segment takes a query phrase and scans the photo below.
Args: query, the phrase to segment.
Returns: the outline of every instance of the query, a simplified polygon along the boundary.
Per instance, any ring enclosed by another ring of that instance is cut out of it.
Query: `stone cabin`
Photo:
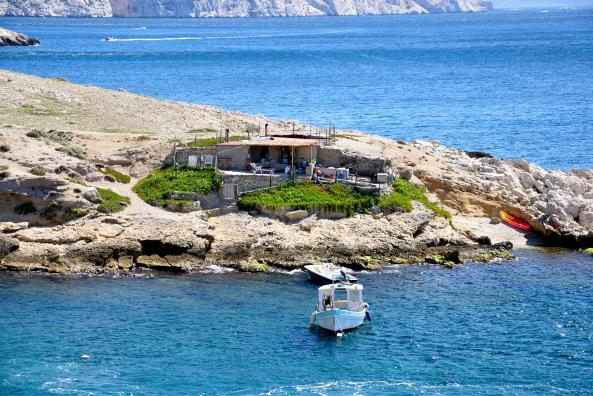
[[[269,136],[271,137],[257,137],[249,140],[235,141],[221,143],[216,146],[217,158],[217,165],[219,169],[228,170],[249,171],[253,169],[251,164],[269,169],[273,169],[279,173],[284,172],[286,167],[292,167],[304,170],[309,162],[317,159],[320,146],[319,140],[315,139]]]

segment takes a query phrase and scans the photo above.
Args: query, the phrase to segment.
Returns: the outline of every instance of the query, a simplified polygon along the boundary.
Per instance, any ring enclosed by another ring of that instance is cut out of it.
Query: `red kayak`
[[[503,211],[501,211],[500,214],[500,218],[506,223],[514,227],[527,232],[532,231],[532,228],[530,224],[523,220],[514,216]]]

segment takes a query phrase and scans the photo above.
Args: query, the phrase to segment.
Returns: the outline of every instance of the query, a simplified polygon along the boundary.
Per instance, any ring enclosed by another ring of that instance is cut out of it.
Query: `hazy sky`
[[[593,0],[490,0],[493,4],[495,8],[512,8],[535,7],[568,6],[593,6]]]

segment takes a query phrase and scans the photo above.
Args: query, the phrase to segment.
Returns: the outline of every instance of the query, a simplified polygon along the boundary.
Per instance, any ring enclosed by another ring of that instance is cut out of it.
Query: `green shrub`
[[[395,210],[400,209],[409,212],[413,210],[412,201],[417,201],[422,203],[426,207],[439,215],[451,220],[451,214],[447,211],[439,206],[439,204],[435,202],[430,202],[426,194],[426,188],[423,186],[418,186],[413,184],[407,180],[399,178],[395,180],[393,184],[394,190],[391,194],[385,196],[379,200],[378,205],[382,210]]]
[[[44,136],[44,133],[41,131],[35,129],[28,132],[27,132],[26,136],[31,138],[35,138],[38,139]]]
[[[64,146],[56,148],[56,151],[62,152],[70,156],[80,159],[85,159],[84,151],[81,147],[68,145],[64,145]]]
[[[83,208],[68,208],[65,213],[70,216],[75,217],[83,217],[87,215],[88,215],[89,211],[87,209]]]
[[[372,206],[374,200],[372,196],[364,195],[357,192],[352,188],[339,183],[335,183],[330,185],[320,185],[309,182],[299,181],[287,183],[275,188],[263,190],[245,194],[241,198],[239,202],[240,208],[246,210],[257,210],[260,206],[277,207],[290,207],[296,210],[302,209],[310,211],[319,208],[331,210],[344,210],[350,215],[355,211],[361,210]]]
[[[110,175],[111,176],[116,180],[121,183],[126,184],[130,183],[131,179],[131,177],[116,170],[112,168],[108,167],[101,167],[97,169],[99,170],[98,171],[106,175]]]
[[[209,147],[214,146],[219,143],[219,142],[217,137],[209,137],[211,138],[194,139],[196,140],[186,143],[187,148],[188,147]],[[242,136],[238,136],[234,135],[236,136],[231,136],[229,137],[229,141],[240,141],[244,139]]]
[[[155,206],[163,206],[170,201],[166,199],[166,195],[176,192],[187,193],[196,193],[205,195],[217,190],[221,184],[221,178],[219,174],[212,169],[196,169],[183,166],[176,169],[173,167],[168,167],[157,170],[141,180],[133,187],[133,191],[142,199],[148,203]]]
[[[122,196],[108,189],[96,188],[101,198],[101,204],[97,208],[98,211],[102,213],[111,213],[118,212],[124,209],[125,206],[131,202],[130,198]]]
[[[67,180],[73,183],[78,184],[82,186],[87,186],[86,182],[85,181],[82,177],[83,176],[76,175],[74,176],[68,177],[68,179]]]
[[[14,209],[14,213],[20,215],[24,215],[32,213],[35,213],[37,210],[34,205],[32,201],[29,201],[22,203],[15,207]]]
[[[41,210],[40,215],[42,217],[48,220],[50,220],[56,216],[57,212],[61,209],[61,205],[57,202],[55,201],[51,201],[46,207]]]
[[[46,174],[46,172],[44,168],[40,166],[35,166],[29,170],[30,173],[37,176],[45,176]]]

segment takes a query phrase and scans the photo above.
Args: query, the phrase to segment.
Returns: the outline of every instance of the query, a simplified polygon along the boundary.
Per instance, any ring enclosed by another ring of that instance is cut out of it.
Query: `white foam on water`
[[[202,273],[210,273],[219,274],[231,272],[235,271],[231,268],[221,266],[212,264],[214,265],[209,265],[204,267],[199,271]]]
[[[149,37],[127,38],[113,38],[105,42],[129,42],[144,41],[148,42],[153,41],[171,41],[204,40],[234,39],[272,38],[275,38],[299,36],[319,36],[337,34],[349,32],[352,30],[336,30],[334,31],[329,31],[317,33],[305,33],[283,34],[270,34],[248,35],[222,36],[193,36],[171,37]]]

